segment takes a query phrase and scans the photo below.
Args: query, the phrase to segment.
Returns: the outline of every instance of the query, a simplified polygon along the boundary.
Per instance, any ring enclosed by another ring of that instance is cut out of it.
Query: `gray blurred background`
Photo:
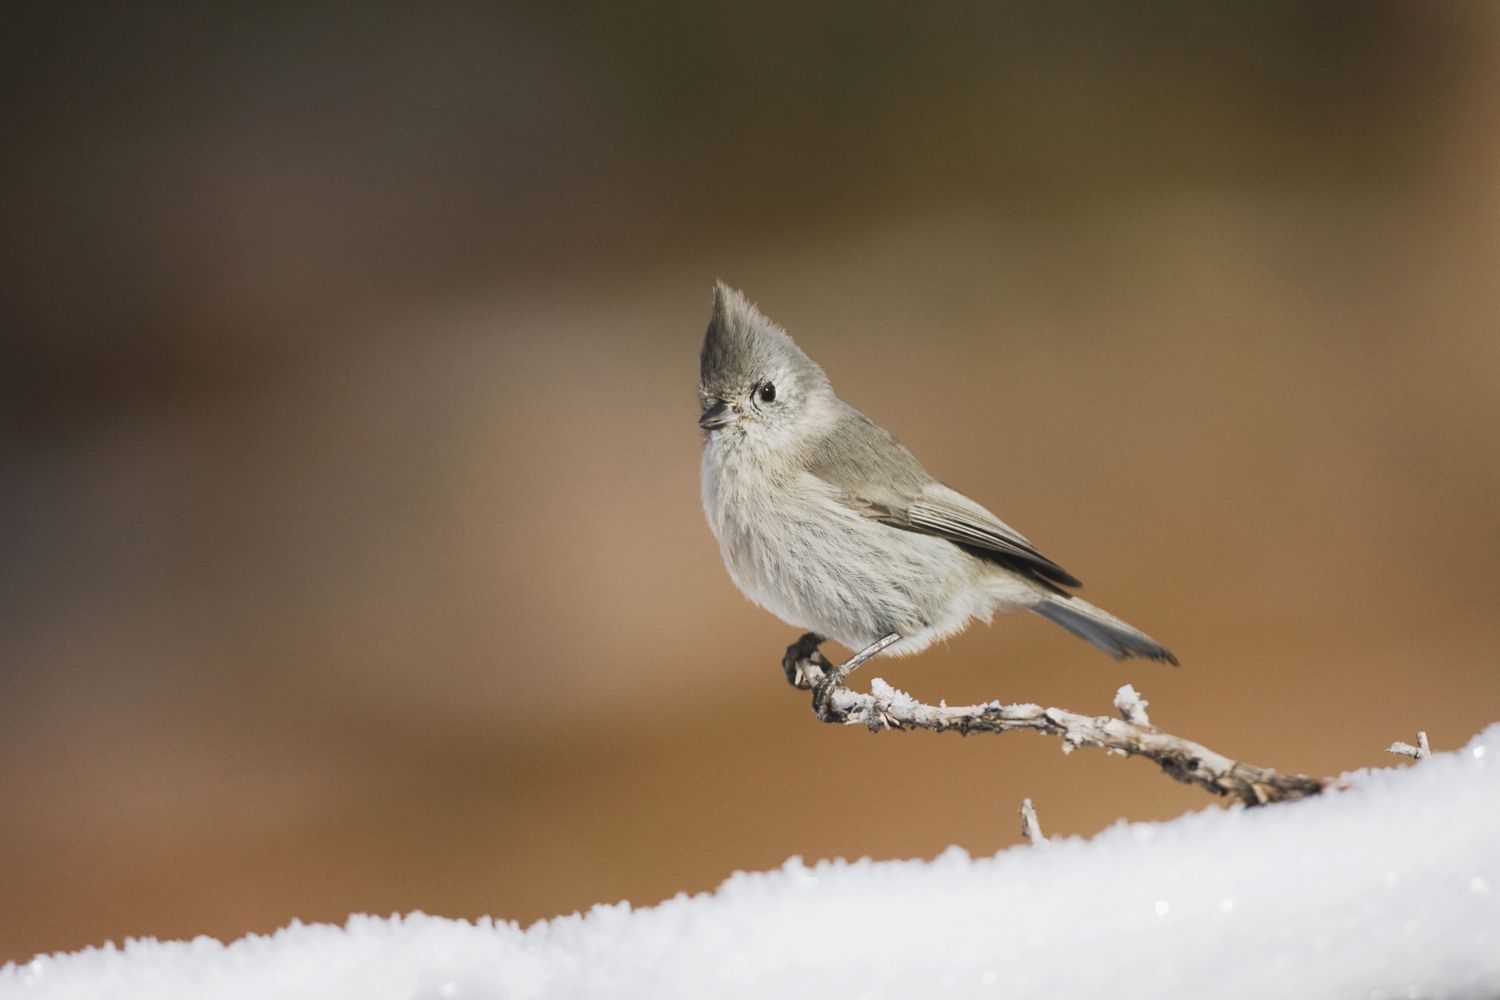
[[[775,2],[750,8],[670,1],[644,4],[22,6],[6,17],[0,309],[0,960],[131,936],[233,935],[364,911],[535,919],[625,897],[644,905],[791,856],[929,857],[951,843],[985,854],[1018,842],[1016,807],[1030,795],[1049,834],[1090,834],[1118,819],[1165,818],[1208,803],[1143,762],[1060,752],[1057,740],[869,733],[818,726],[777,665],[795,631],[743,601],[727,578],[699,508],[696,355],[717,276],[742,288],[825,365],[841,394],[904,439],[936,475],[993,507],[1088,584],[1084,594],[1170,644],[1184,668],[1115,663],[1039,620],[1000,619],[924,655],[865,668],[926,699],[1032,701],[1103,713],[1124,681],[1143,690],[1159,725],[1255,763],[1321,774],[1395,762],[1382,748],[1423,728],[1446,750],[1500,715],[1500,8],[1488,3],[992,3],[943,7]]]

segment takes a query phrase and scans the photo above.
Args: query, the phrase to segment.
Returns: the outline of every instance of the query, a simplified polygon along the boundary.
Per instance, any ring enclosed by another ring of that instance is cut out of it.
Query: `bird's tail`
[[[1139,656],[1178,665],[1175,655],[1150,637],[1120,619],[1077,597],[1064,595],[1053,595],[1030,609],[1117,659]]]

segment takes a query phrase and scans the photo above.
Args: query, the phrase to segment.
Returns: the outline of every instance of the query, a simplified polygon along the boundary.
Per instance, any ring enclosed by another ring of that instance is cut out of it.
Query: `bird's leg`
[[[900,639],[899,633],[889,633],[858,652],[838,667],[826,671],[813,685],[813,713],[821,720],[827,722],[848,721],[833,707],[832,696],[835,691],[843,688],[844,679],[856,668]]]
[[[833,667],[819,650],[820,644],[825,641],[823,636],[810,632],[805,634],[787,648],[782,664],[788,683],[797,688],[804,690],[811,689],[813,685],[804,668],[807,663],[816,666],[826,676]]]
[[[855,654],[836,669],[831,679],[836,683],[841,683],[855,669],[871,658],[883,651],[901,638],[899,633],[892,632],[880,638]]]

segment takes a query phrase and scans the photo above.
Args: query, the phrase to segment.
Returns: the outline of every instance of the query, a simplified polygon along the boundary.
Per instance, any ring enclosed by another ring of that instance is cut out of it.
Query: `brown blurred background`
[[[777,665],[795,631],[746,603],[730,584],[698,506],[695,358],[716,276],[741,287],[827,367],[840,393],[898,434],[937,475],[994,507],[1089,584],[1084,594],[1172,645],[1184,668],[1114,663],[1040,620],[1003,619],[922,656],[865,669],[927,698],[1028,700],[1105,713],[1119,684],[1136,683],[1162,726],[1253,762],[1321,774],[1394,762],[1382,748],[1423,728],[1446,750],[1500,716],[1500,9],[1489,3],[1009,3],[962,6],[773,3],[752,8],[668,2],[433,6],[25,5],[6,18],[0,406],[0,961],[132,935],[234,935],[369,910],[534,919],[625,897],[641,905],[791,856],[928,857],[953,842],[983,854],[1017,843],[1017,804],[1031,795],[1049,834],[1091,834],[1115,820],[1168,817],[1207,803],[1142,762],[1060,752],[1056,740],[882,735],[818,726]]]

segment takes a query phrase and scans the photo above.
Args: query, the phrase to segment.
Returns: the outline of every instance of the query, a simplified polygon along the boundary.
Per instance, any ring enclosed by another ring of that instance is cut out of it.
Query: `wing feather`
[[[855,410],[848,408],[835,434],[830,434],[815,447],[809,458],[809,471],[839,490],[852,510],[890,526],[946,539],[974,555],[996,563],[1055,590],[1061,587],[1081,587],[1080,581],[1038,551],[1031,541],[974,501],[932,479],[912,455],[890,435]]]
[[[945,486],[938,485],[927,490],[902,508],[895,508],[887,504],[865,504],[862,509],[867,515],[895,527],[941,537],[958,545],[975,555],[998,563],[1027,576],[1036,577],[1054,587],[1081,587],[1080,581],[1044,555],[1024,536],[977,505],[969,506],[973,502],[957,503],[942,495],[946,493],[959,500],[968,500]]]

